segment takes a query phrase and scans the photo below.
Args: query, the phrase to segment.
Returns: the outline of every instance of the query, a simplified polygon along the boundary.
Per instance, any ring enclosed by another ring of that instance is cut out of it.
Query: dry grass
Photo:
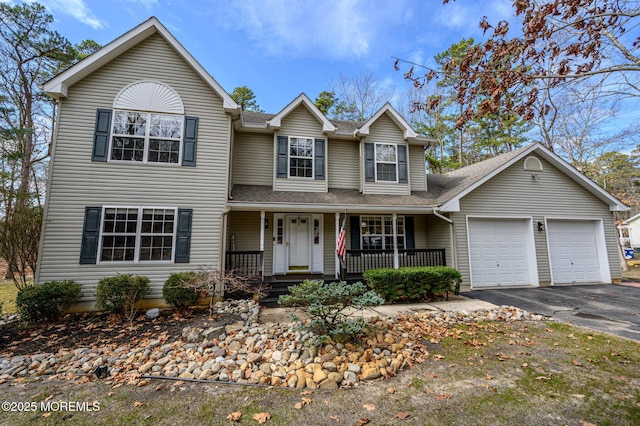
[[[234,424],[226,417],[237,410],[243,414],[238,424],[258,424],[252,418],[256,413],[267,412],[272,415],[267,424],[352,425],[366,418],[373,424],[401,424],[414,425],[459,424],[526,425],[557,424],[576,425],[593,424],[640,425],[640,343],[553,322],[491,323],[474,326],[458,326],[460,338],[448,337],[430,347],[431,356],[423,363],[388,380],[366,383],[354,389],[306,392],[280,388],[276,389],[154,380],[141,387],[128,385],[112,388],[113,384],[95,381],[83,384],[45,380],[37,382],[7,383],[0,385],[4,401],[35,402],[38,407],[41,401],[99,402],[101,408],[96,412],[14,412],[2,414],[2,422],[8,424],[169,424],[182,425],[205,424]]]
[[[9,314],[17,312],[16,307],[16,296],[18,291],[12,280],[2,280],[0,283],[0,301],[2,304],[2,311],[1,315]]]

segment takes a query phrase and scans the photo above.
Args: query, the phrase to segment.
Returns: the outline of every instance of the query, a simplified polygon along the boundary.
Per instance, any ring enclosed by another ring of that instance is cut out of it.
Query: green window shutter
[[[315,156],[314,160],[315,164],[315,180],[325,180],[325,139],[315,139]]]
[[[350,230],[351,246],[351,250],[360,250],[361,246],[360,235],[360,220],[359,216],[350,216]],[[359,256],[359,254],[355,254],[352,256]]]
[[[397,145],[398,172],[398,179],[399,183],[408,183],[407,157],[407,145]]]
[[[178,219],[176,237],[175,253],[174,262],[177,263],[189,263],[190,251],[191,233],[193,209],[178,209]]]
[[[80,264],[96,264],[97,258],[97,253],[101,222],[101,217],[102,207],[86,207],[85,212],[81,245]]]
[[[415,249],[414,221],[414,216],[405,216],[404,220],[405,232],[405,248],[411,250]]]
[[[109,139],[111,128],[112,109],[97,109],[92,154],[92,161],[106,162],[108,155]]]
[[[288,178],[288,173],[287,169],[288,165],[288,136],[278,136],[277,141],[277,178]]]
[[[375,144],[368,142],[364,142],[365,158],[365,182],[375,182]]]
[[[199,119],[196,117],[185,117],[184,122],[184,132],[183,143],[182,164],[184,166],[196,166],[196,159],[197,137]]]

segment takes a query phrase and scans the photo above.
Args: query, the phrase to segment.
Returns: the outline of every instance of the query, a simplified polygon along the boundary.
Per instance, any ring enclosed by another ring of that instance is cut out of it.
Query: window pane
[[[149,145],[149,149],[148,162],[178,163],[178,161],[180,146],[180,142],[176,141],[159,139],[151,139]]]
[[[376,161],[392,162],[396,162],[396,146],[388,144],[376,144]]]
[[[381,163],[376,164],[377,172],[377,181],[391,181],[396,182],[396,164]]]

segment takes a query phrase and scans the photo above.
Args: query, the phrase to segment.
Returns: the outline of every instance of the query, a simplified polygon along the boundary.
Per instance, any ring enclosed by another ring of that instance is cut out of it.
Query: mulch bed
[[[153,339],[166,336],[168,342],[181,339],[183,328],[188,326],[206,328],[214,326],[231,324],[241,320],[240,316],[235,314],[219,315],[209,318],[208,311],[197,311],[182,315],[165,311],[158,319],[150,320],[141,314],[134,321],[121,320],[110,314],[97,312],[68,314],[55,323],[27,326],[17,321],[0,326],[0,357],[4,357],[42,353],[56,353],[61,349],[71,350],[81,347],[97,347],[112,346],[114,349],[122,345],[132,346],[144,339]]]

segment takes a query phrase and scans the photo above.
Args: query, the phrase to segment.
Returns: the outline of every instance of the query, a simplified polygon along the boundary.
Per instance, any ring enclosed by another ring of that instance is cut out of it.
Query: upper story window
[[[408,183],[408,166],[407,155],[408,149],[406,145],[402,144],[364,142],[365,156],[365,178],[366,182],[387,182]]]
[[[98,108],[96,115],[92,156],[92,161],[106,162],[111,161],[180,164],[184,166],[196,166],[196,154],[199,117],[185,116],[184,106],[181,99],[175,91],[162,83],[151,81],[140,81],[125,87],[115,98],[112,109]]]
[[[118,161],[136,161],[156,163],[171,163],[178,164],[180,160],[180,148],[182,144],[182,135],[183,117],[175,115],[115,110],[114,114],[112,134],[110,159]]]
[[[319,180],[325,180],[325,139],[317,139],[305,137],[283,136],[277,136],[277,149],[276,166],[277,178],[305,178]]]
[[[396,151],[397,147],[395,144],[384,144],[378,143],[375,145],[376,151],[375,155],[376,169],[376,181],[386,181],[397,182],[397,155]]]
[[[293,137],[289,137],[289,177],[298,177],[313,178],[313,160],[314,156],[313,139],[309,138]]]

